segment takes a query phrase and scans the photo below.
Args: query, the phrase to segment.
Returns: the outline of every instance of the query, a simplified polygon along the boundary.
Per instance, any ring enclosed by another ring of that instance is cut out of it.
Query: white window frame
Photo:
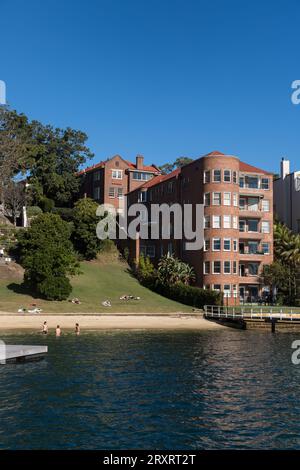
[[[215,206],[220,206],[222,203],[222,193],[220,192],[213,192],[213,196],[212,205]],[[218,198],[219,203],[215,203],[215,195],[219,195],[219,200]]]
[[[211,217],[210,215],[206,215],[205,217],[204,215],[204,229],[210,229],[211,227]]]
[[[211,171],[209,170],[205,170],[203,176],[204,181],[205,185],[206,183],[210,183],[211,177]],[[209,175],[208,179],[207,176],[207,175]]]
[[[231,262],[230,260],[227,260],[223,261],[223,274],[226,275],[230,275],[231,273]],[[226,263],[228,264],[229,262],[229,272],[226,272],[225,267]]]
[[[270,212],[270,200],[268,199],[263,199],[262,202],[262,212],[268,212],[266,213]],[[264,207],[264,203],[267,203],[268,207],[267,211]]]
[[[270,232],[270,221],[262,221],[261,224],[261,233],[264,233],[269,234]],[[263,227],[267,224],[268,229],[267,230]]]
[[[204,261],[203,266],[203,271],[204,275],[209,275],[210,273],[210,261]],[[206,267],[208,266],[209,267],[208,272],[206,268]]]
[[[214,260],[212,263],[213,270],[212,274],[219,275],[222,273],[222,261],[220,260]],[[215,263],[220,263],[220,272],[215,272]]]
[[[232,171],[229,169],[224,169],[223,172],[223,182],[226,183],[231,183],[232,179]],[[229,172],[229,181],[226,181],[225,178],[225,172]]]
[[[231,215],[225,215],[227,214],[223,215],[223,228],[226,229],[231,229]]]
[[[222,181],[222,173],[221,169],[214,169],[213,172],[213,182],[216,183],[221,183]],[[215,179],[215,173],[218,172],[220,173],[220,179],[218,180]]]
[[[222,227],[222,220],[220,215],[213,215],[212,218],[212,228],[217,229],[221,229]],[[218,226],[215,225],[215,221],[218,220],[219,222]]]
[[[222,248],[222,239],[218,237],[214,238],[212,240],[212,251],[216,252],[220,252]],[[215,249],[215,246],[214,245],[215,241],[219,241],[220,243],[220,247],[219,249]]]
[[[210,192],[206,192],[205,194],[204,192],[204,205],[205,207],[209,207],[211,204],[211,194]],[[209,203],[207,203],[207,198],[209,201]]]
[[[117,169],[113,169],[111,170],[112,172],[112,179],[116,179],[119,180],[123,178],[123,170]]]
[[[223,195],[223,205],[228,207],[229,206],[230,208],[231,204],[231,192],[224,192]]]
[[[232,243],[231,242],[231,238],[224,238],[223,241],[223,251],[226,252],[231,252],[231,247]],[[225,242],[229,242],[229,249],[225,248]]]

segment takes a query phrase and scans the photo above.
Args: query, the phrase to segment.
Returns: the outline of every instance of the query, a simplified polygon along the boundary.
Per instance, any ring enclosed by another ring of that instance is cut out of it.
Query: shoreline
[[[67,330],[74,329],[75,323],[79,323],[81,330],[137,329],[166,329],[185,330],[189,329],[196,330],[208,330],[223,329],[225,327],[216,323],[208,321],[200,315],[173,313],[175,314],[91,314],[39,314],[31,315],[0,313],[0,331],[7,330],[33,330],[38,332],[41,330],[43,322],[47,320],[49,330],[54,330],[59,323],[62,330]]]

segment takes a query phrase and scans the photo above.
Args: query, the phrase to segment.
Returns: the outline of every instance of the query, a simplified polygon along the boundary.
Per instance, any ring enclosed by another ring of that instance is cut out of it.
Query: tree
[[[161,174],[167,174],[171,173],[174,169],[183,167],[185,165],[193,161],[194,160],[189,157],[179,157],[172,163],[167,163],[159,167],[160,171],[163,173]]]
[[[100,250],[102,242],[97,236],[96,231],[96,227],[99,219],[96,215],[98,204],[90,198],[85,198],[80,200],[75,204],[73,212],[73,227],[72,240],[75,248],[83,257],[85,259],[89,260],[95,258]]]
[[[93,155],[85,144],[88,136],[83,132],[74,130],[70,128],[64,129],[54,128],[50,125],[45,126],[36,121],[32,121],[31,126],[33,139],[37,146],[38,150],[31,164],[29,181],[31,185],[31,191],[33,202],[38,204],[44,198],[54,201],[55,205],[59,207],[70,206],[78,193],[80,185],[80,180],[76,174],[83,163]]]
[[[172,256],[166,255],[160,259],[158,266],[158,278],[161,283],[164,284],[170,285],[178,283],[182,283],[188,286],[190,283],[195,281],[195,274],[193,268],[187,264]]]
[[[22,213],[23,206],[25,205],[25,186],[23,182],[18,182],[11,180],[3,187],[3,198],[4,212],[6,216],[12,220],[15,226],[17,219]]]
[[[20,172],[23,172],[27,169],[29,161],[33,158],[37,149],[32,139],[31,129],[28,120],[26,116],[10,110],[6,108],[0,107],[0,176],[1,186],[5,185],[15,175]]]
[[[29,229],[18,232],[18,244],[17,248],[20,256],[20,261],[25,270],[24,279],[24,284],[39,295],[49,300],[63,300],[67,298],[71,292],[72,288],[69,280],[68,275],[74,275],[79,273],[79,265],[70,240],[71,232],[70,224],[62,220],[58,215],[47,213],[38,216],[33,220]]]

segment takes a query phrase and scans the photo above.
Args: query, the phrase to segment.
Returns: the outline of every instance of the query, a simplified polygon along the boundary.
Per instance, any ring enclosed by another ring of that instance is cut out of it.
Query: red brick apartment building
[[[200,250],[189,251],[185,249],[186,244],[184,240],[142,240],[129,242],[131,256],[136,258],[141,253],[150,256],[155,263],[163,254],[172,253],[195,268],[198,286],[224,292],[224,302],[229,305],[237,305],[241,302],[254,302],[267,291],[261,282],[260,275],[265,264],[270,264],[273,259],[273,178],[272,174],[242,162],[237,157],[214,151],[165,176],[159,175],[143,184],[140,188],[131,191],[128,197],[128,205],[138,201],[144,202],[149,207],[151,203],[184,204],[204,204],[204,247]]]
[[[117,209],[119,206],[119,201],[127,193],[139,187],[160,173],[159,169],[155,165],[145,166],[143,156],[137,155],[135,164],[124,159],[120,155],[116,155],[112,158],[94,165],[83,170],[78,173],[81,179],[81,194],[94,199],[101,204],[105,203],[114,205]]]

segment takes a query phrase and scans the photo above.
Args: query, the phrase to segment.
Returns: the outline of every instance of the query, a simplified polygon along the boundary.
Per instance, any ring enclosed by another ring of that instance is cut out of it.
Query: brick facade
[[[242,162],[237,157],[223,154],[219,152],[212,152],[165,176],[160,175],[128,194],[128,205],[143,199],[149,210],[152,203],[181,204],[192,204],[193,209],[198,204],[204,204],[204,217],[207,225],[204,231],[205,246],[202,250],[186,251],[184,240],[143,240],[139,239],[139,251],[150,256],[155,264],[163,254],[172,253],[194,267],[199,287],[224,291],[224,304],[237,305],[241,302],[256,301],[264,292],[260,277],[264,265],[273,261],[273,178],[271,174]],[[130,252],[136,257],[136,241],[129,241]],[[194,216],[190,222],[196,230]]]

